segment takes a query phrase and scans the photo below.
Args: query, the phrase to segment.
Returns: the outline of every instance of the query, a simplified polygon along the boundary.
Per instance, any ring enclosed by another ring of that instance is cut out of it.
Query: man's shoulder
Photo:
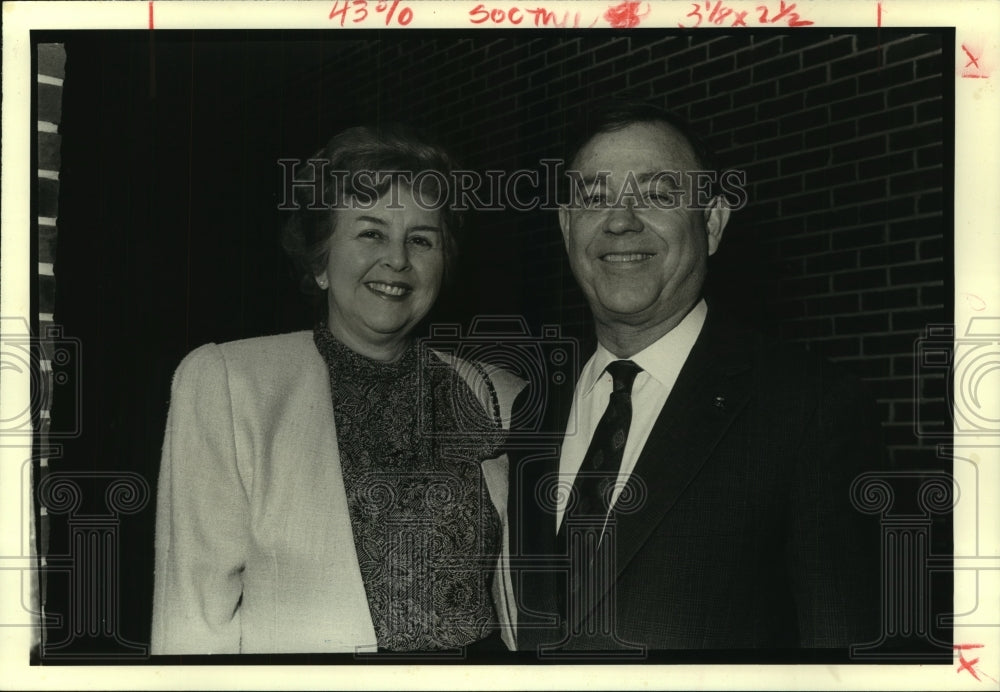
[[[728,360],[746,367],[752,373],[757,386],[777,390],[794,390],[819,391],[833,387],[865,388],[860,379],[841,364],[832,361],[823,355],[807,348],[805,344],[783,340],[736,318],[723,307],[713,305],[703,335],[705,341],[701,346],[725,364]]]

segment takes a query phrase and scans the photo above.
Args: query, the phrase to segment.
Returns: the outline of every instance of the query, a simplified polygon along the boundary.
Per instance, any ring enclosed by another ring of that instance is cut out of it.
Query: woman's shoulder
[[[313,344],[311,330],[258,337],[220,343],[207,343],[192,350],[182,361],[176,371],[175,380],[184,379],[198,380],[210,373],[224,371],[230,377],[249,377],[255,379],[265,374],[269,377],[279,376],[283,371],[292,374],[302,370],[303,366],[318,357]]]
[[[227,361],[232,360],[245,361],[252,363],[259,361],[272,361],[276,358],[283,360],[293,360],[315,353],[312,330],[304,330],[295,332],[250,338],[222,343],[219,347]]]

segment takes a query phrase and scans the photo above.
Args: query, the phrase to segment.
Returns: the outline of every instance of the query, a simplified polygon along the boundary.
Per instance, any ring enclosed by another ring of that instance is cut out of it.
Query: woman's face
[[[443,230],[439,211],[419,207],[409,187],[400,186],[391,188],[373,204],[363,207],[356,203],[334,210],[334,230],[329,239],[326,269],[316,277],[318,284],[328,289],[329,327],[333,335],[353,350],[379,360],[393,360],[399,357],[407,345],[409,333],[430,310],[439,294],[444,269]]]

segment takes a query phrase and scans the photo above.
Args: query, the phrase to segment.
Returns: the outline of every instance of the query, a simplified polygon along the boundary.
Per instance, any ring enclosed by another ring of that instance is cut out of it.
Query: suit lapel
[[[751,396],[750,360],[744,345],[749,336],[726,329],[726,317],[711,308],[704,327],[652,429],[631,475],[609,519],[614,535],[613,540],[602,542],[601,551],[615,546],[614,574],[618,577],[679,499],[702,468],[720,439]],[[602,597],[615,581],[604,579],[593,585]]]
[[[562,442],[572,403],[573,387],[560,388],[561,395],[550,390],[546,394],[540,434],[514,430],[506,450],[510,462],[508,516],[511,535],[511,555],[513,583],[518,610],[518,631],[517,644],[519,649],[530,649],[551,639],[550,630],[537,628],[544,618],[550,620],[557,613],[555,563],[559,556],[556,541],[554,496],[544,491],[557,479]],[[515,418],[529,396],[527,387],[519,396],[513,409]]]
[[[537,489],[544,486],[550,474],[557,474],[563,434],[525,435],[523,431],[513,430],[506,449],[510,465],[510,496],[517,499],[510,503],[511,510],[509,520],[512,532],[516,532],[517,536],[512,546],[520,554],[538,554],[549,553],[555,537],[555,504],[539,501],[544,499]],[[541,422],[545,431],[563,430],[568,419],[570,402],[549,399]],[[515,413],[527,393],[525,389],[515,402]]]

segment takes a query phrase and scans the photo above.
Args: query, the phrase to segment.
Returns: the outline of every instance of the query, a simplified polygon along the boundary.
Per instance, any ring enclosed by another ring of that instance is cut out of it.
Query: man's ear
[[[708,254],[713,255],[717,250],[721,242],[722,236],[729,219],[731,210],[721,195],[714,198],[710,208],[705,211],[705,220],[708,243]]]
[[[569,248],[570,213],[567,205],[560,205],[558,211],[559,222],[564,240],[564,244],[568,252]]]

